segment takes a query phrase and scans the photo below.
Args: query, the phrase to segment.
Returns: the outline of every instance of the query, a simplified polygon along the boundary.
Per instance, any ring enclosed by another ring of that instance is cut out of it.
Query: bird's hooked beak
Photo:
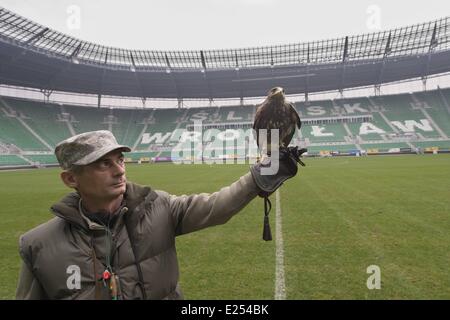
[[[276,87],[272,88],[269,92],[269,97],[275,97],[279,96],[280,97],[284,97],[284,89],[281,87]]]

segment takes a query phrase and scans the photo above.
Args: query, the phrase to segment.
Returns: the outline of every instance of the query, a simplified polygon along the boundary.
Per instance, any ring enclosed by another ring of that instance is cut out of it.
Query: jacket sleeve
[[[36,279],[26,263],[22,261],[21,269],[19,277],[18,284],[16,291],[16,299],[21,300],[35,300],[46,299],[45,293],[37,279]]]
[[[169,199],[170,208],[176,227],[176,235],[184,234],[208,227],[225,223],[235,214],[243,208],[253,199],[257,196],[258,189],[252,178],[251,173],[247,173],[238,180],[227,187],[223,187],[220,191],[210,194],[205,193],[190,195],[175,196],[171,195]]]

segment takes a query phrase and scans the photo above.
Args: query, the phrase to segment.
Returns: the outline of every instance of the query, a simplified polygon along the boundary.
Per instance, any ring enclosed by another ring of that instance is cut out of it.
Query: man
[[[129,182],[126,178],[123,152],[131,151],[128,146],[119,145],[110,131],[96,131],[79,134],[56,145],[55,154],[63,170],[60,175],[65,185],[75,190],[50,208],[56,217],[24,234],[20,239],[20,254],[23,260],[16,296],[19,299],[183,299],[178,282],[178,266],[174,237],[211,226],[225,223],[259,194],[273,192],[282,182],[296,174],[298,165],[290,158],[280,158],[280,171],[271,177],[260,175],[261,164],[252,165],[251,171],[232,184],[212,194],[203,194],[176,196]]]

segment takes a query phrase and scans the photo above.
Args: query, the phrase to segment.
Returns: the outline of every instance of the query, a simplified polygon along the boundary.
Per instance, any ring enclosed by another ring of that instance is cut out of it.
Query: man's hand
[[[254,180],[260,190],[259,196],[263,197],[267,197],[282,185],[284,181],[295,176],[298,170],[297,163],[301,163],[302,167],[306,165],[300,160],[301,155],[307,151],[307,149],[303,148],[299,150],[298,147],[289,147],[287,148],[280,148],[279,153],[278,170],[270,174],[264,174],[264,170],[270,172],[269,168],[273,167],[273,159],[269,157],[265,158],[251,166],[250,170]]]

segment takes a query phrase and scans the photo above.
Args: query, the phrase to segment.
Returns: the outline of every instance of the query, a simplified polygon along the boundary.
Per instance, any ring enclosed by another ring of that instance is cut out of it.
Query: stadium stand
[[[112,124],[112,131],[117,138],[119,143],[127,145],[134,146],[144,129],[146,129],[146,120],[150,118],[151,111],[143,110],[127,110],[113,109],[111,117],[112,116],[116,119],[116,123]]]
[[[58,142],[70,136],[71,136],[67,125],[65,119],[61,116],[61,112],[58,106],[49,104],[30,101],[25,101],[17,99],[9,99],[5,98],[4,101],[10,106],[19,114],[23,115],[22,119],[32,130],[38,134],[42,141],[49,145],[53,148]]]
[[[85,108],[74,106],[64,106],[65,110],[71,117],[70,122],[76,134],[80,133],[95,130],[93,129],[102,130],[112,130],[112,125],[114,122],[114,120],[109,118],[109,110],[105,109],[93,108]]]
[[[32,134],[26,126],[24,119],[27,117],[14,108],[5,104],[4,100],[0,100],[0,141],[7,144],[11,145],[17,149],[25,151],[37,151],[44,150],[48,151],[48,149],[36,136]]]
[[[40,165],[57,164],[57,160],[55,156],[52,154],[36,154],[32,155],[26,155],[26,158],[32,162],[34,164]]]
[[[148,161],[156,157],[171,157],[174,149],[182,150],[191,148],[191,144],[199,141],[192,132],[194,121],[202,120],[203,127],[203,146],[210,157],[218,157],[243,156],[246,140],[251,139],[251,127],[255,109],[254,105],[244,106],[160,109],[120,109],[98,108],[51,104],[29,100],[3,97],[0,101],[0,153],[16,153],[2,156],[0,166],[34,164],[43,165],[56,164],[56,159],[51,153],[57,142],[66,138],[72,134],[95,130],[105,129],[113,131],[119,142],[131,146],[133,151],[128,157],[130,161]],[[437,148],[449,150],[450,146],[450,113],[445,100],[450,90],[436,90],[427,92],[384,96],[355,98],[296,103],[296,107],[301,115],[304,124],[295,137],[294,143],[308,148],[310,154],[329,152],[351,153],[358,150],[378,150],[382,152],[402,148]],[[227,137],[235,140],[227,142]]]
[[[0,166],[12,166],[29,165],[29,163],[23,159],[16,155],[0,155]]]

